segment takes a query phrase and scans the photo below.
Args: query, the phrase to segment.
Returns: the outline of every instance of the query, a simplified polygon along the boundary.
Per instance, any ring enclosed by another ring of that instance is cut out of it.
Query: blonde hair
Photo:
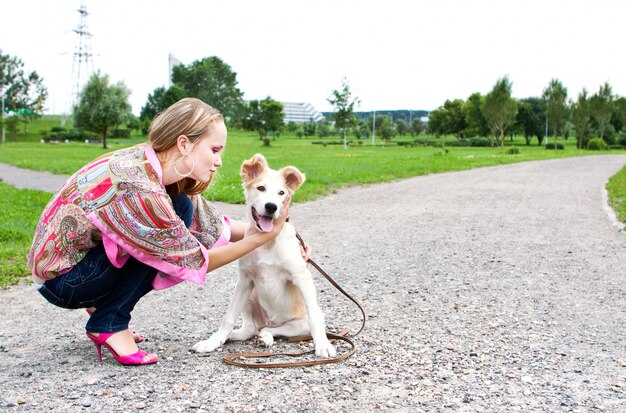
[[[217,121],[224,121],[223,115],[216,109],[196,98],[185,98],[170,106],[154,118],[148,132],[149,141],[157,154],[166,152],[176,145],[179,136],[184,135],[188,137],[189,141],[193,144],[206,134]],[[202,193],[209,185],[211,180],[204,182],[187,177],[173,184],[167,186],[167,192],[172,196],[180,194],[193,195]]]

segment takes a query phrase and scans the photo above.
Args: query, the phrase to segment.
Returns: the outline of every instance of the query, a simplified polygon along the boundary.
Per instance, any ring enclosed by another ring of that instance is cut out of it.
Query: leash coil
[[[359,330],[353,335],[347,337],[347,330],[337,333],[326,333],[328,339],[347,342],[351,347],[347,352],[332,358],[290,362],[264,363],[247,363],[240,360],[246,359],[252,359],[276,357],[298,357],[312,353],[316,350],[291,353],[278,353],[268,352],[228,354],[223,357],[224,363],[234,366],[249,368],[275,368],[298,367],[306,367],[325,364],[336,363],[345,360],[351,356],[356,352],[356,344],[352,339],[361,333],[364,329],[366,317],[365,312],[361,305],[351,296],[314,261],[308,258],[308,262],[319,272],[339,291],[345,296],[357,305],[362,315],[362,321]],[[289,339],[289,342],[307,341],[313,338],[310,336],[294,337]],[[296,232],[296,236],[300,243],[304,246],[304,242],[300,235]]]

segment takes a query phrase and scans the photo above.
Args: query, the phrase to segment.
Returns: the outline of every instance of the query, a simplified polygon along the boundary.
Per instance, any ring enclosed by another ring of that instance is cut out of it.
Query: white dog
[[[294,227],[288,221],[275,239],[256,249],[239,260],[240,277],[226,314],[218,330],[208,339],[195,344],[193,348],[196,352],[209,352],[215,350],[228,340],[246,340],[257,335],[266,346],[272,345],[275,336],[292,337],[310,334],[314,341],[316,355],[323,357],[335,357],[337,352],[326,336],[324,318],[316,297],[316,291],[312,277],[302,256]],[[270,169],[263,155],[257,154],[252,158],[242,163],[241,172],[246,199],[248,219],[246,237],[258,231],[271,231],[274,218],[278,218],[281,206],[286,196],[293,194],[304,182],[305,177],[296,167],[288,166],[278,171]],[[242,317],[242,328],[232,331],[240,313]]]

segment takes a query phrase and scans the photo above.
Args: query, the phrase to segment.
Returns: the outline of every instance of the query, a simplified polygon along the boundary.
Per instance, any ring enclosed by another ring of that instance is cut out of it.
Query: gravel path
[[[608,178],[626,164],[626,156],[593,156],[516,164],[419,177],[389,184],[351,188],[314,202],[292,206],[292,221],[314,249],[314,258],[365,306],[368,317],[365,331],[357,339],[358,353],[343,363],[311,368],[254,370],[231,367],[220,361],[224,352],[261,350],[255,342],[225,345],[222,351],[203,356],[189,352],[189,347],[215,330],[225,310],[236,280],[236,264],[211,273],[204,288],[185,283],[164,292],[152,293],[138,304],[132,324],[150,339],[141,346],[160,355],[159,364],[138,368],[118,366],[110,356],[99,366],[92,344],[83,335],[86,312],[62,310],[45,303],[30,285],[18,285],[0,293],[0,410],[11,411],[287,412],[454,411],[479,412],[626,412],[626,235],[609,218],[603,206],[603,187]],[[320,301],[331,329],[358,326],[356,308],[316,275]],[[241,217],[242,206],[220,205],[234,217]],[[279,340],[275,348],[283,350],[293,346]]]

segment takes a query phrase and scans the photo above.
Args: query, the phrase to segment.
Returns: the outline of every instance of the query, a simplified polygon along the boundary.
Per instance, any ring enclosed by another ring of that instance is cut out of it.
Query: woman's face
[[[195,166],[190,177],[198,181],[205,182],[209,181],[218,168],[222,165],[222,152],[225,146],[227,137],[227,131],[224,122],[217,122],[210,128],[207,136],[203,137],[198,140],[189,154],[193,158]]]

